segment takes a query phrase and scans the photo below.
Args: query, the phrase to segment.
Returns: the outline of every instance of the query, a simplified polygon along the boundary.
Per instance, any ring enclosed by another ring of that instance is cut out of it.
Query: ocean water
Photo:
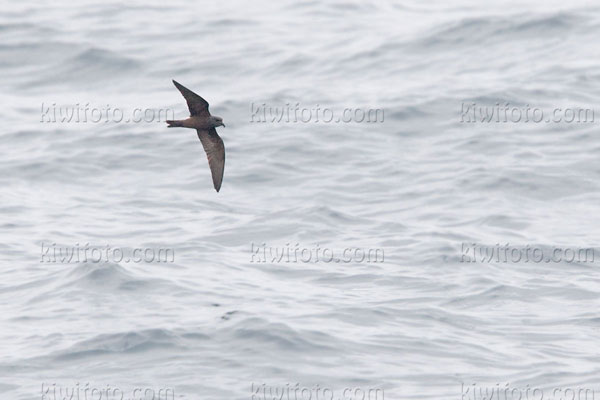
[[[597,122],[464,122],[482,107],[593,108],[600,99],[600,7],[584,1],[400,2],[346,0],[297,2],[159,2],[153,1],[5,2],[0,13],[0,94],[3,122],[0,131],[0,398],[17,400],[67,398],[79,389],[98,389],[91,398],[159,399],[159,390],[175,399],[238,399],[279,398],[284,387],[308,388],[296,397],[318,399],[315,387],[328,388],[336,399],[362,398],[359,391],[379,390],[380,399],[479,399],[492,388],[524,390],[543,390],[543,398],[571,398],[565,390],[593,390],[600,397],[600,277],[597,261],[528,262],[474,257],[482,249],[533,247],[547,255],[555,249],[596,248],[600,232],[600,138]],[[206,158],[194,131],[166,128],[165,122],[47,122],[55,109],[74,105],[119,108],[128,116],[134,108],[173,110],[177,119],[187,117],[187,106],[170,81],[174,78],[210,101],[212,113],[223,117],[227,127],[218,129],[228,153],[221,193],[213,191]],[[270,107],[290,107],[329,108],[338,114],[346,108],[384,109],[384,121],[339,123],[272,121]],[[173,259],[166,262],[86,261],[51,256],[58,249],[82,249],[86,247],[122,249],[128,258],[135,249],[172,249]],[[357,255],[347,262],[308,261],[271,258],[272,249],[293,253],[318,246],[340,256],[346,248],[383,251],[384,260],[366,261]],[[106,397],[105,387],[118,388],[125,396]],[[252,121],[256,108],[265,110],[266,121]]]

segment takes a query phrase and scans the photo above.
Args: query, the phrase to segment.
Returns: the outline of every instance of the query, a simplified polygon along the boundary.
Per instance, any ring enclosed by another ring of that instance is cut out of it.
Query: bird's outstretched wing
[[[202,116],[206,117],[210,116],[209,109],[209,104],[203,98],[198,95],[177,82],[174,79],[173,82],[176,87],[181,93],[187,102],[188,106],[191,116]]]
[[[225,158],[225,151],[223,142],[217,133],[215,127],[208,130],[201,130],[197,129],[197,133],[207,155],[208,161],[212,176],[214,187],[218,193],[219,192],[223,178]]]

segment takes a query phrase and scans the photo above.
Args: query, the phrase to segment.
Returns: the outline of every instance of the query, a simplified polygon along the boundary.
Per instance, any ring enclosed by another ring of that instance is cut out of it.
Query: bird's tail
[[[168,125],[168,127],[183,127],[183,121],[179,120],[166,120],[166,122]]]

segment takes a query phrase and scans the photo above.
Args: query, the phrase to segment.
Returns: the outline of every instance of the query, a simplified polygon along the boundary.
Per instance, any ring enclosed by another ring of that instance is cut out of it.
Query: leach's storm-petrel
[[[212,176],[214,187],[219,193],[223,177],[225,158],[225,152],[224,145],[215,128],[219,126],[225,127],[222,117],[211,116],[209,109],[209,104],[200,96],[173,80],[174,84],[186,100],[190,113],[190,117],[184,120],[167,120],[168,127],[182,127],[195,129],[207,155],[208,161]]]

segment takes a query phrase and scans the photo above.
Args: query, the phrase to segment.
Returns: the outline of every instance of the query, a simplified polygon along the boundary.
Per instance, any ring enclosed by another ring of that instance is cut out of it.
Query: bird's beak
[[[227,127],[226,126],[223,122],[222,125],[223,127]]]

